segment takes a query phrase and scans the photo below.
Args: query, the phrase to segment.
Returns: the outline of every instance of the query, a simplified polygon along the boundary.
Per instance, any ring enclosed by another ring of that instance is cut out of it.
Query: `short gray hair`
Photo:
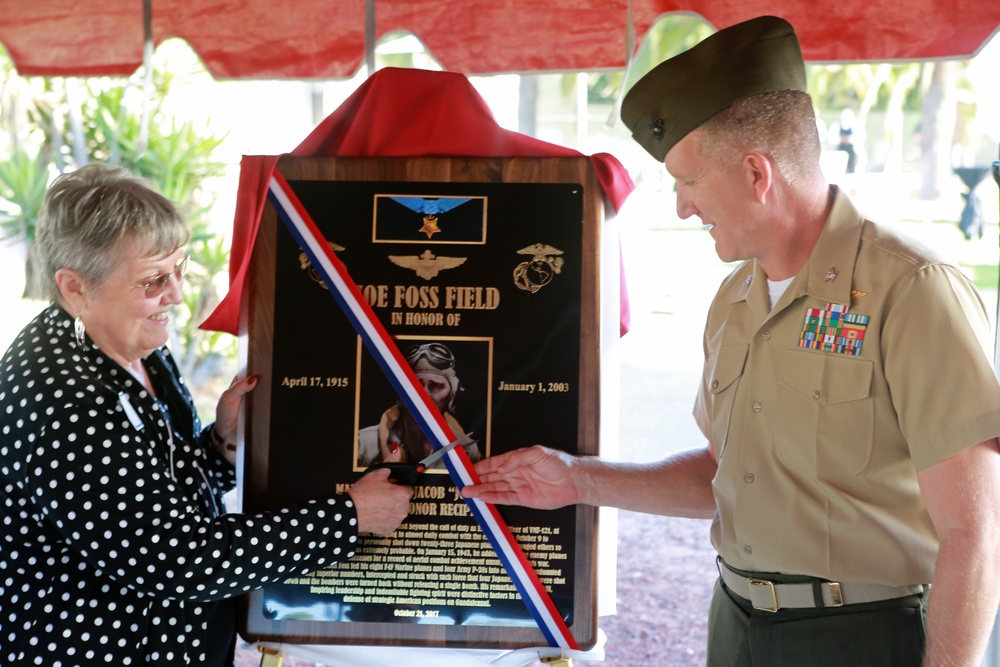
[[[809,95],[798,90],[782,90],[756,94],[737,101],[702,124],[699,128],[697,143],[700,150],[719,159],[741,158],[748,152],[759,152],[773,159],[782,177],[792,185],[821,173],[819,159],[822,151],[813,104]]]
[[[53,299],[59,296],[55,275],[60,268],[72,268],[97,287],[111,274],[122,258],[123,241],[129,240],[146,249],[154,256],[166,255],[187,243],[190,235],[189,227],[172,202],[152,189],[147,183],[124,168],[95,163],[59,176],[49,187],[40,211],[36,230],[35,243],[41,261],[45,290]]]

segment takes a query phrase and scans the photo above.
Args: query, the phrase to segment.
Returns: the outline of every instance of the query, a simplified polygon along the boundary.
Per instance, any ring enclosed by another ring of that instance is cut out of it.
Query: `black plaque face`
[[[585,188],[581,183],[467,182],[296,179],[286,173],[287,181],[457,435],[470,434],[474,442],[466,450],[472,460],[541,442],[577,454],[584,425],[580,412],[588,383],[596,382],[581,359],[586,321],[582,314],[590,256],[584,246]],[[417,485],[409,519],[390,537],[364,535],[355,558],[317,573],[270,586],[248,597],[245,635],[261,639],[295,639],[321,643],[351,642],[511,646],[544,644],[538,626],[445,469],[432,469]],[[245,473],[245,504],[248,511],[267,510],[345,490],[372,464],[385,460],[415,461],[433,451],[289,230],[277,222],[261,227],[274,254],[261,262],[273,265],[273,329],[265,392],[255,392],[253,411],[267,411],[266,419],[251,420]],[[574,507],[545,512],[509,507],[501,513],[562,616],[582,644],[592,643],[592,625],[593,605],[577,606],[578,591],[591,589],[593,525]]]

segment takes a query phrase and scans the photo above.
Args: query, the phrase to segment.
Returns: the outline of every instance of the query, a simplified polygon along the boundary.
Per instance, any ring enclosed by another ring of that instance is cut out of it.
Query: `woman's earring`
[[[74,321],[74,331],[76,340],[79,346],[83,347],[85,343],[85,327],[81,317],[77,315]]]

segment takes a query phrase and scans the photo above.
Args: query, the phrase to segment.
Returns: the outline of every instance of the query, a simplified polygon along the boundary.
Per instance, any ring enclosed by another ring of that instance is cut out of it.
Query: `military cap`
[[[637,142],[661,163],[669,150],[689,133],[713,116],[738,100],[758,93],[781,90],[799,90],[805,92],[807,87],[803,57],[793,28],[786,20],[772,16],[762,16],[718,31],[690,49],[661,63],[640,79],[629,91],[623,101],[621,117]]]

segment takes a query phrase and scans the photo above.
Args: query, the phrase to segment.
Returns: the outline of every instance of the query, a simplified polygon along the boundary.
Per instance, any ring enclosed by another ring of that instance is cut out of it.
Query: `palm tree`
[[[0,240],[19,240],[26,246],[25,282],[21,298],[27,299],[43,299],[45,295],[43,286],[40,262],[34,243],[36,223],[49,181],[50,173],[48,161],[38,153],[31,154],[20,148],[0,163],[0,210],[4,215],[0,216]]]
[[[41,142],[42,134],[34,130],[30,115],[33,99],[43,88],[36,82],[29,82],[17,76],[5,51],[0,46],[0,127],[6,128],[6,141],[0,143],[0,155],[6,152],[4,159],[0,160],[0,241],[19,241],[26,247],[25,278],[22,298],[43,299],[43,292],[39,260],[33,244],[38,213],[50,178],[50,153]],[[7,151],[2,150],[5,142]]]
[[[921,125],[921,179],[920,196],[924,199],[935,199],[940,193],[940,183],[951,174],[951,148],[953,141],[957,109],[955,93],[956,84],[961,71],[958,61],[939,61],[931,64],[929,80],[923,99]]]

